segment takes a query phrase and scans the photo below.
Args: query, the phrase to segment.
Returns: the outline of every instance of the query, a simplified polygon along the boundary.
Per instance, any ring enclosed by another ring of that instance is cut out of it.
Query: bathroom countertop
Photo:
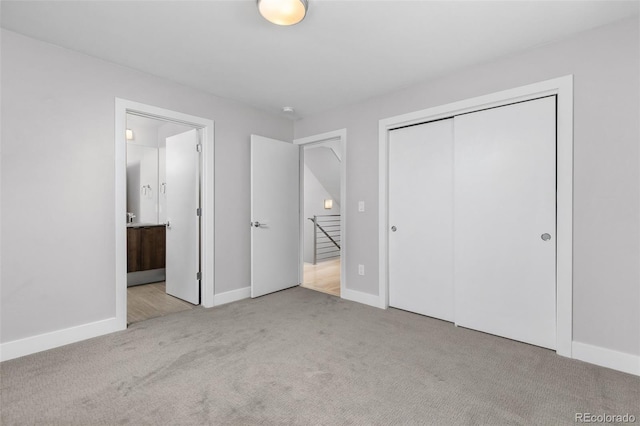
[[[155,227],[159,226],[164,227],[165,225],[166,224],[150,223],[127,223],[127,228],[149,227]]]

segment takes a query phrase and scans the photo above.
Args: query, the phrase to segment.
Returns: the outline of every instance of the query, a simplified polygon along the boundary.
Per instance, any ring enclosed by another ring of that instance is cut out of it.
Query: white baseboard
[[[126,329],[118,326],[118,322],[115,317],[91,323],[51,332],[30,337],[0,344],[0,361],[5,361],[54,348],[99,336]]]
[[[380,307],[380,300],[379,296],[375,295],[345,288],[341,293],[341,297],[344,299],[360,303],[375,307]]]
[[[214,295],[214,306],[225,304],[248,298],[251,296],[251,286],[243,288],[222,293]]]
[[[640,376],[640,356],[617,351],[574,341],[572,344],[572,357],[579,360],[631,374]]]

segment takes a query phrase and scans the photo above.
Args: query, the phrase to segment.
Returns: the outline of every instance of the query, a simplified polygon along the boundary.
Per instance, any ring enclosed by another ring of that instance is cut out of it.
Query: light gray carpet
[[[419,424],[447,425],[452,424],[574,424],[575,412],[619,414],[633,413],[640,423],[640,378],[557,356],[551,351],[460,328],[448,323],[393,309],[383,311],[299,287],[253,300],[247,300],[211,309],[197,309],[137,323],[127,330],[0,364],[2,425],[135,425],[352,424],[356,425]]]

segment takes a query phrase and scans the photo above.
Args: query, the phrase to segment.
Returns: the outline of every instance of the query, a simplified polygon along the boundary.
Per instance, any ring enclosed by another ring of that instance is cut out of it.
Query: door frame
[[[127,114],[131,113],[168,122],[191,126],[199,130],[202,148],[201,184],[201,207],[202,211],[200,231],[201,299],[201,306],[212,307],[214,303],[214,124],[212,120],[120,98],[115,98],[115,253],[116,321],[119,329],[127,329],[127,254],[126,231],[126,140],[125,135]]]
[[[340,265],[340,297],[344,299],[346,288],[346,258],[347,236],[346,199],[346,176],[347,154],[346,150],[347,134],[347,128],[337,130],[296,139],[292,142],[301,147],[300,154],[300,195],[299,199],[300,205],[300,218],[299,222],[300,230],[300,245],[299,279],[300,285],[303,281],[304,253],[304,150],[304,146],[313,145],[336,140],[340,141],[342,153],[340,172],[340,186],[341,190],[340,199],[340,215],[341,236]]]
[[[572,310],[573,220],[573,74],[553,79],[490,94],[379,120],[379,254],[379,308],[388,309],[388,226],[388,139],[389,131],[404,126],[424,123],[457,115],[552,95],[557,95],[557,148],[556,241],[556,353],[568,357],[572,357]]]

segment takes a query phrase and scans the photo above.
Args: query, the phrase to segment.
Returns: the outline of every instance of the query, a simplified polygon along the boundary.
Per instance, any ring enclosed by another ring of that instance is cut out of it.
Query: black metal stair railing
[[[318,261],[328,259],[340,256],[340,252],[341,248],[340,244],[341,236],[340,215],[316,215],[309,219],[314,223],[313,242],[314,251],[313,260],[314,266]]]

